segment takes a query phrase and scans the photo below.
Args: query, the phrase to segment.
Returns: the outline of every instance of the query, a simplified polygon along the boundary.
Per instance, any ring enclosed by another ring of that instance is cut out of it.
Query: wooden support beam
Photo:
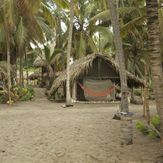
[[[72,97],[74,103],[77,99],[77,82],[74,80],[72,88]]]

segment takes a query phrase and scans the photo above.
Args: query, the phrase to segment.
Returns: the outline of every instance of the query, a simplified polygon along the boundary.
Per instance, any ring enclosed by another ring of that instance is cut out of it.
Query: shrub
[[[153,130],[149,130],[148,133],[148,135],[150,138],[154,138],[153,139],[158,137],[158,134]]]
[[[151,118],[150,123],[150,124],[154,126],[152,127],[148,126],[143,123],[145,122],[139,121],[136,123],[136,128],[145,135],[147,135],[152,138],[155,138],[159,137],[159,136],[154,128],[158,129],[160,124],[160,118],[157,116],[155,116]]]
[[[34,95],[34,91],[32,87],[26,87],[28,88],[20,87],[15,87],[14,90],[18,96],[20,101],[28,101],[33,99]]]
[[[8,103],[8,91],[4,90],[1,90],[0,93],[0,103]],[[15,92],[11,90],[11,102],[16,102],[19,98],[17,94],[15,94]]]
[[[136,127],[138,130],[144,134],[148,134],[148,128],[145,126],[143,122],[140,121],[136,123]]]
[[[0,91],[0,103],[7,103],[8,99],[7,93],[4,91]]]
[[[160,117],[159,116],[155,116],[151,118],[151,123],[154,127],[158,128],[160,124]]]
[[[11,89],[11,101],[12,103],[18,101],[18,100],[21,101],[28,101],[33,99],[34,95],[34,91],[32,87],[26,87],[28,88],[20,87],[15,87]],[[8,91],[4,90],[0,90],[0,103],[8,103]]]

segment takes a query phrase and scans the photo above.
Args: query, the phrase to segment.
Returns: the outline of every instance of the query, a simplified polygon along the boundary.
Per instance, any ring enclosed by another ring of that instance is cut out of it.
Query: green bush
[[[14,91],[18,96],[20,101],[28,101],[33,99],[34,95],[34,91],[32,87],[26,87],[28,88],[22,87],[16,87],[15,86]]]
[[[145,135],[147,135],[151,138],[155,138],[159,137],[159,136],[154,129],[144,124],[144,122],[140,121],[139,120],[136,124],[136,128],[142,133]],[[155,116],[151,118],[150,122],[151,126],[152,124],[157,130],[160,124],[160,118],[157,116]]]
[[[4,90],[1,90],[0,93],[0,103],[8,103],[8,91]],[[17,101],[19,97],[17,96],[19,95],[15,94],[15,93],[12,89],[10,93],[11,93],[11,101],[12,103]]]
[[[155,131],[151,130],[148,131],[148,136],[153,139],[157,138],[158,136],[158,135]]]
[[[154,127],[158,128],[160,124],[160,117],[159,116],[155,116],[151,118],[151,123]]]
[[[7,103],[8,99],[7,93],[4,91],[0,91],[0,103]]]
[[[28,101],[33,99],[34,95],[34,91],[32,87],[26,87],[28,88],[20,87],[15,87],[11,89],[11,101],[12,103],[18,101]],[[6,90],[0,90],[0,103],[8,103],[8,91]]]
[[[144,134],[148,134],[148,128],[145,126],[143,122],[140,121],[136,123],[136,127],[138,130]]]

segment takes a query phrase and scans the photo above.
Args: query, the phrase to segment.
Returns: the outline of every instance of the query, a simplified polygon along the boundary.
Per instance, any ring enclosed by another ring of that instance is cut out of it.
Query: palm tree
[[[67,106],[70,105],[71,101],[70,88],[70,73],[69,75],[70,71],[70,59],[71,51],[72,41],[73,25],[74,9],[74,4],[73,0],[71,0],[70,3],[70,15],[69,30],[68,42],[67,53],[67,73],[66,88],[66,104]]]
[[[62,51],[61,49],[57,49],[53,47],[50,47],[50,45],[44,45],[43,54],[44,55],[39,57],[41,57],[40,59],[42,60],[42,64],[47,70],[47,74],[48,80],[47,82],[46,80],[48,89],[50,88],[53,81],[55,77],[55,73],[58,69],[57,70],[57,65],[58,67],[62,64],[61,61],[61,57]]]
[[[11,70],[10,65],[10,41],[13,28],[13,14],[12,16],[13,6],[10,4],[13,3],[9,0],[5,0],[7,1],[4,1],[3,9],[4,21],[5,34],[6,44],[7,62],[7,73],[8,89],[8,102],[10,106],[11,103],[11,75],[10,68]]]
[[[132,131],[130,127],[131,124],[127,124],[126,126],[126,122],[128,123],[132,121],[126,120],[129,118],[126,118],[128,114],[129,110],[128,105],[128,91],[127,82],[126,73],[125,64],[123,48],[122,44],[122,40],[120,35],[119,18],[119,17],[116,11],[116,7],[113,1],[112,0],[108,0],[108,4],[109,4],[111,20],[113,28],[114,35],[114,39],[116,48],[116,54],[118,59],[120,76],[121,86],[121,95],[122,93],[121,100],[121,112],[123,112],[127,114],[124,116],[122,116],[122,120],[124,120],[124,122],[122,121],[121,129],[122,135],[123,139],[122,137],[121,143],[124,144],[132,144]]]
[[[0,7],[1,18],[0,23],[0,32],[1,36],[3,36],[3,32],[5,28],[6,39],[7,43],[5,45],[4,42],[5,42],[3,37],[1,37],[0,43],[5,47],[1,46],[2,52],[6,55],[8,59],[8,63],[11,63],[16,64],[16,61],[18,57],[20,57],[20,61],[22,60],[26,46],[25,47],[26,43],[28,46],[29,42],[41,42],[45,41],[45,35],[47,40],[51,38],[53,32],[52,29],[54,27],[55,21],[50,9],[50,8],[47,3],[42,0],[31,1],[27,3],[26,1],[22,0],[21,2],[17,0],[13,1],[14,0],[3,0]],[[17,51],[13,50],[15,49],[19,49]],[[10,77],[9,73],[8,74]]]
[[[158,17],[158,2],[155,0],[146,0],[147,17],[148,23],[147,22],[148,30],[149,48],[149,56],[151,65],[152,77],[153,83],[153,87],[155,94],[157,107],[158,111],[161,121],[161,128],[160,128],[163,138],[163,72],[161,60],[160,43],[159,35],[160,33]]]
[[[126,69],[127,69],[136,75],[138,75],[143,78],[144,71],[143,67],[140,61],[142,58],[146,57],[146,52],[145,54],[146,46],[147,34],[145,26],[146,24],[145,19],[146,21],[145,12],[145,6],[142,1],[140,2],[139,2],[135,0],[125,0],[125,2],[121,1],[119,1],[117,10],[119,14],[121,36],[123,40],[124,54],[126,65]],[[99,19],[101,23],[97,26],[102,27],[110,26],[110,16],[107,15],[110,14],[108,7],[102,9],[94,16],[89,20],[92,21],[96,21],[96,23]],[[110,49],[108,48],[112,47],[111,51],[114,53],[115,49],[114,50],[114,45],[110,44],[112,39],[113,38],[109,38],[107,43],[106,44],[105,49]],[[102,34],[102,38],[103,38],[107,35],[106,34]]]

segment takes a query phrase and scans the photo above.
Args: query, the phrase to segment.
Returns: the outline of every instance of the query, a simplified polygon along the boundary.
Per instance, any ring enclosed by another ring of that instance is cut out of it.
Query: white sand
[[[153,140],[143,135],[134,128],[134,144],[129,146],[123,147],[120,146],[119,129],[120,122],[112,119],[113,114],[118,110],[118,106],[114,106],[109,104],[77,104],[72,108],[62,108],[60,103],[56,104],[45,100],[38,100],[33,102],[23,103],[19,103],[9,108],[5,105],[0,105],[0,163],[157,163],[163,163],[163,146],[157,140]],[[138,119],[142,119],[142,105],[133,105],[129,107],[134,113],[134,124]],[[151,105],[151,110],[155,111],[154,105]]]

